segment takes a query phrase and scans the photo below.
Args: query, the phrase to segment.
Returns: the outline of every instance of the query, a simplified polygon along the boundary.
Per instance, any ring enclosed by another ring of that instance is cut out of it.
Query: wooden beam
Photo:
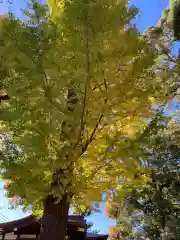
[[[5,238],[5,233],[2,233],[2,238],[0,239],[4,240]]]

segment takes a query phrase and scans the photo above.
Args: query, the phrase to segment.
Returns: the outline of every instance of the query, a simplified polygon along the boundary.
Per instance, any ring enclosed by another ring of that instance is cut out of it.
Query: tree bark
[[[44,212],[41,225],[41,229],[40,233],[39,240],[65,240],[66,234],[66,230],[68,219],[69,204],[67,200],[67,196],[63,197],[63,199],[58,203],[56,203],[56,199],[52,196],[50,195],[45,199],[44,204]]]

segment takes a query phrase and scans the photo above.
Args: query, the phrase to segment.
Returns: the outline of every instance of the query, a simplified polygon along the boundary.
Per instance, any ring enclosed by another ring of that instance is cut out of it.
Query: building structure
[[[40,232],[41,223],[41,219],[37,219],[32,215],[29,216],[21,219],[0,224],[0,239],[5,240],[37,240]],[[72,215],[68,217],[67,231],[67,235],[66,236],[68,240],[107,240],[108,235],[104,235],[89,233],[86,230],[86,222],[82,216],[81,216]]]

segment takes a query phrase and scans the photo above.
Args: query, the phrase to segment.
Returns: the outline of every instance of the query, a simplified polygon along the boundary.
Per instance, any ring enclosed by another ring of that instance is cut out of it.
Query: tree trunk
[[[53,196],[49,196],[45,199],[44,204],[44,212],[41,225],[41,229],[40,233],[39,240],[65,240],[67,223],[68,222],[68,218],[69,204],[66,196],[58,203],[56,203],[55,199]]]

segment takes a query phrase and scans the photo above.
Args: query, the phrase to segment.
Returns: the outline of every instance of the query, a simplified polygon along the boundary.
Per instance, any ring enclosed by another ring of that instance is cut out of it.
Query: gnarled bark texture
[[[39,240],[65,240],[67,223],[68,219],[69,204],[66,196],[58,203],[57,204],[54,197],[50,195],[45,199],[44,204],[44,212],[41,225],[41,229],[40,233]]]

